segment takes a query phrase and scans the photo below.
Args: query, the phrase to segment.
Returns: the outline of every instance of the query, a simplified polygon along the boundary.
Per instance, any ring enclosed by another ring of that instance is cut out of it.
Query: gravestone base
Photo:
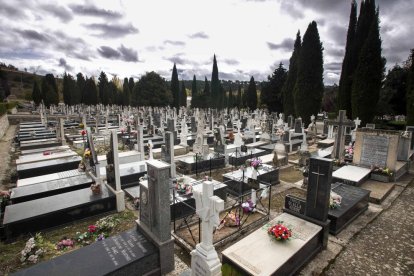
[[[201,244],[197,244],[196,249],[191,252],[191,263],[192,275],[216,276],[221,275],[221,263],[217,253],[213,247],[209,250],[204,249]]]
[[[117,208],[117,212],[121,212],[125,210],[125,192],[121,190],[122,191],[113,191],[114,195],[115,193]],[[111,188],[112,190],[112,187]]]
[[[166,241],[162,242],[152,234],[151,230],[143,224],[138,220],[136,220],[137,226],[138,231],[142,232],[146,238],[152,242],[158,250],[159,254],[160,274],[163,275],[168,273],[174,270],[175,266],[174,257],[174,239],[172,238]]]
[[[369,199],[370,203],[381,204],[386,197],[391,193],[395,186],[395,184],[393,183],[388,183],[380,182],[372,180],[367,181],[361,185],[361,188],[365,189],[370,191],[370,195]]]

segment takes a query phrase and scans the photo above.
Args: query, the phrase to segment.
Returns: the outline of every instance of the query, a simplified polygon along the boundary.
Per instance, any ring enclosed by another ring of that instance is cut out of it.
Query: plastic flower
[[[282,241],[289,240],[289,239],[292,235],[292,233],[290,229],[284,225],[283,225],[281,221],[275,225],[268,228],[268,234],[273,237],[278,241]]]
[[[96,232],[97,228],[95,225],[89,225],[88,228],[88,232],[92,233]]]
[[[83,136],[87,134],[87,130],[83,129],[81,132],[82,137]]]

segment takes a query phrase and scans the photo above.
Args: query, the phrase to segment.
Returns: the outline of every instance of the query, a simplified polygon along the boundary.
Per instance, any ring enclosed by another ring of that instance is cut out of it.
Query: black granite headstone
[[[294,127],[295,133],[302,133],[302,119],[300,118],[296,118],[298,119],[295,119]]]
[[[321,221],[326,221],[328,216],[329,205],[331,185],[332,173],[332,160],[330,159],[314,157],[310,157],[309,174],[309,178],[307,194],[306,205],[306,216]]]

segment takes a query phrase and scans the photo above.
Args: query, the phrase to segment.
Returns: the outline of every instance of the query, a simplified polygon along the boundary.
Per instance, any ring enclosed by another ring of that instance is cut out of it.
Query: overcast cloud
[[[29,72],[62,74],[66,71],[74,75],[80,71],[88,76],[97,75],[102,71],[122,77],[138,77],[149,71],[155,71],[170,80],[172,67],[176,62],[180,79],[192,79],[194,74],[198,79],[211,78],[213,54],[216,54],[221,79],[248,81],[252,75],[257,80],[265,80],[281,62],[287,69],[297,31],[303,36],[309,23],[316,20],[324,50],[324,84],[338,83],[343,59],[351,1],[337,0],[227,0],[185,0],[177,1],[155,0],[74,0],[34,1],[15,0],[2,2],[0,6],[0,62],[11,63],[22,70],[26,68]],[[387,69],[406,60],[414,43],[413,28],[414,0],[378,0],[383,54],[387,61]],[[183,16],[177,16],[184,11],[192,11]]]

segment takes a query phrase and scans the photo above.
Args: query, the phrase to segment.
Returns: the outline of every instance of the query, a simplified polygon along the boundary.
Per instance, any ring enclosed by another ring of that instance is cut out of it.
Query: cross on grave
[[[319,190],[319,177],[321,176],[325,176],[325,174],[321,174],[320,171],[320,166],[318,166],[318,171],[316,172],[311,172],[311,174],[316,175],[317,175],[316,184],[316,190]],[[317,202],[317,197],[315,197],[314,200],[314,208],[316,208]]]
[[[358,116],[354,121],[355,125],[355,129],[353,130],[356,130],[361,123],[361,121]]]
[[[197,244],[195,249],[191,253],[192,258],[191,263],[191,268],[192,270],[191,275],[220,275],[221,268],[221,264],[213,245],[213,235],[214,227],[218,226],[220,222],[219,214],[224,208],[224,201],[217,196],[213,195],[214,188],[212,181],[205,181],[202,185],[202,191],[195,189],[194,192],[194,196],[196,203],[196,211],[202,221],[201,226],[201,243]]]
[[[354,122],[347,119],[346,116],[346,110],[340,110],[338,116],[336,120],[330,120],[328,121],[328,125],[333,126],[337,126],[337,133],[336,138],[334,144],[334,149],[332,153],[332,157],[335,159],[340,159],[338,160],[343,161],[344,156],[345,134],[345,127],[353,127],[354,123]]]

